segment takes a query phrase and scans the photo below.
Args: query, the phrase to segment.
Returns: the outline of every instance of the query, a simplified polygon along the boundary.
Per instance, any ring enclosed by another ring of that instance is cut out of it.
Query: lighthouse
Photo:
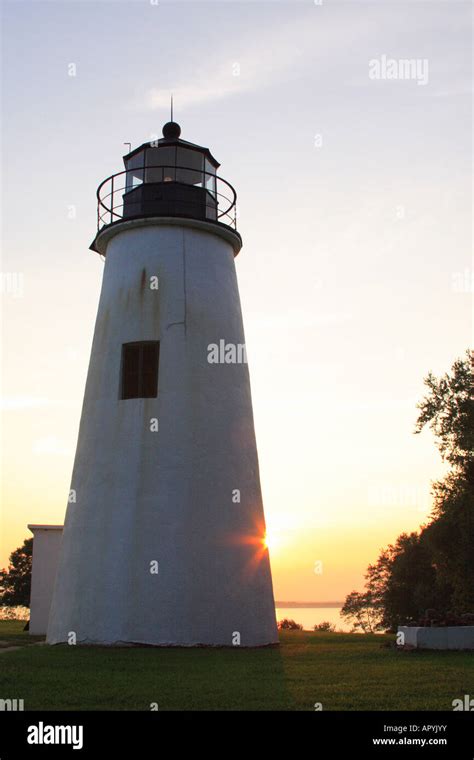
[[[180,126],[172,120],[163,126],[163,137],[130,151],[124,158],[124,170],[106,179],[98,188],[98,230],[90,249],[104,257],[104,272],[83,403],[74,467],[47,633],[47,643],[240,646],[249,648],[278,642],[269,556],[265,541],[265,526],[242,315],[234,260],[243,244],[236,226],[236,192],[217,172],[219,164],[208,149],[182,139]]]

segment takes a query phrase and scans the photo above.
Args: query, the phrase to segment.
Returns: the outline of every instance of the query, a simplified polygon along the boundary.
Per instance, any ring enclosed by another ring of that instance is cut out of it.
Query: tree
[[[445,595],[449,592],[450,602],[443,604],[459,614],[474,611],[474,575],[472,571],[474,564],[474,404],[473,393],[474,385],[473,356],[468,350],[464,358],[454,362],[450,373],[438,379],[430,373],[424,382],[430,391],[418,406],[420,412],[414,432],[420,433],[428,424],[434,433],[442,458],[451,465],[451,470],[443,480],[433,483],[433,494],[434,502],[431,521],[422,531],[423,540],[431,552],[433,565],[436,572],[436,585]]]
[[[474,406],[473,391],[474,385],[473,354],[467,350],[465,358],[456,360],[451,368],[451,375],[446,374],[438,380],[430,371],[424,382],[430,391],[416,407],[421,410],[416,423],[415,434],[420,433],[428,424],[438,440],[438,447],[443,458],[451,464],[456,474],[461,474],[472,483],[474,476]]]
[[[398,625],[406,625],[415,624],[418,619],[422,618],[427,607],[438,607],[440,601],[437,595],[435,569],[432,564],[431,552],[420,534],[413,532],[409,534],[404,533],[399,536],[394,545],[390,545],[388,549],[389,561],[389,570],[383,587],[381,591],[381,604],[383,611],[382,619],[385,627],[391,630],[396,630]]]
[[[474,579],[473,575],[474,559],[474,494],[468,481],[463,481],[463,478],[450,473],[444,481],[434,484],[434,497],[433,520],[423,529],[422,536],[431,553],[433,565],[436,572],[436,586],[444,591],[444,602],[432,605],[445,611],[451,610],[459,614],[474,612]]]
[[[370,592],[360,593],[354,590],[346,598],[340,614],[345,620],[353,625],[352,631],[354,632],[360,629],[365,633],[374,632],[381,627],[380,615]]]
[[[8,606],[29,606],[30,602],[31,578],[33,538],[24,539],[23,545],[11,553],[9,560],[9,567],[0,571],[0,604]]]
[[[354,630],[361,628],[365,633],[383,629],[396,630],[398,625],[407,625],[412,624],[423,616],[427,606],[438,607],[440,600],[430,550],[422,536],[416,532],[401,534],[394,544],[382,550],[376,563],[369,566],[365,578],[365,593],[352,592],[347,598],[341,614],[348,620],[356,621]]]
[[[364,593],[353,592],[347,597],[341,614],[364,631],[386,627],[395,631],[398,625],[416,623],[428,608],[438,613],[440,618],[454,617],[474,612],[474,464],[474,377],[472,355],[468,350],[465,357],[454,362],[451,372],[438,379],[431,373],[424,379],[429,392],[417,406],[420,411],[414,433],[419,433],[428,425],[434,433],[441,456],[451,466],[451,470],[443,480],[433,483],[433,507],[430,521],[417,532],[402,533],[393,544],[382,550],[376,563],[368,566]]]

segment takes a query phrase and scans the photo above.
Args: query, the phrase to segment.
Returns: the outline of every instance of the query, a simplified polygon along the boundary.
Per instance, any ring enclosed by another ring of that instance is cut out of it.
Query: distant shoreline
[[[344,602],[335,601],[319,602],[309,602],[287,601],[275,601],[275,608],[334,608],[343,607]]]

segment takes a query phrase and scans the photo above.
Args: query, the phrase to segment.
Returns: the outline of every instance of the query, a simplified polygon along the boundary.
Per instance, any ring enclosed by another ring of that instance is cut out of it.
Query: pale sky
[[[123,168],[124,141],[136,146],[161,134],[171,91],[184,139],[208,146],[222,165],[219,171],[237,190],[243,248],[236,261],[246,333],[266,517],[269,531],[275,595],[278,600],[337,600],[361,585],[365,568],[400,532],[416,529],[430,514],[430,482],[444,472],[431,434],[412,435],[426,373],[444,373],[472,342],[471,178],[472,94],[470,4],[462,2],[255,2],[99,1],[3,2],[3,194],[2,198],[3,430],[3,497],[0,545],[0,567],[28,534],[27,523],[63,523],[103,267],[100,257],[88,250],[96,225],[95,191],[101,180]],[[428,79],[370,79],[369,61],[412,59],[427,67]]]

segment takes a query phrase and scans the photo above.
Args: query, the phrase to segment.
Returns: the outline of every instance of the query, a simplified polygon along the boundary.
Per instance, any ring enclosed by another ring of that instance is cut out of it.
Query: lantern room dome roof
[[[180,138],[181,128],[178,123],[172,121],[165,124],[162,130],[164,136],[157,140],[155,139],[144,143],[127,154],[123,156],[124,164],[132,157],[138,153],[148,148],[178,146],[196,151],[204,154],[213,166],[217,169],[221,165],[213,156],[208,148],[182,139]]]
[[[181,132],[181,128],[179,124],[173,121],[170,121],[165,124],[162,129],[163,137],[167,139],[176,139],[180,137]]]

